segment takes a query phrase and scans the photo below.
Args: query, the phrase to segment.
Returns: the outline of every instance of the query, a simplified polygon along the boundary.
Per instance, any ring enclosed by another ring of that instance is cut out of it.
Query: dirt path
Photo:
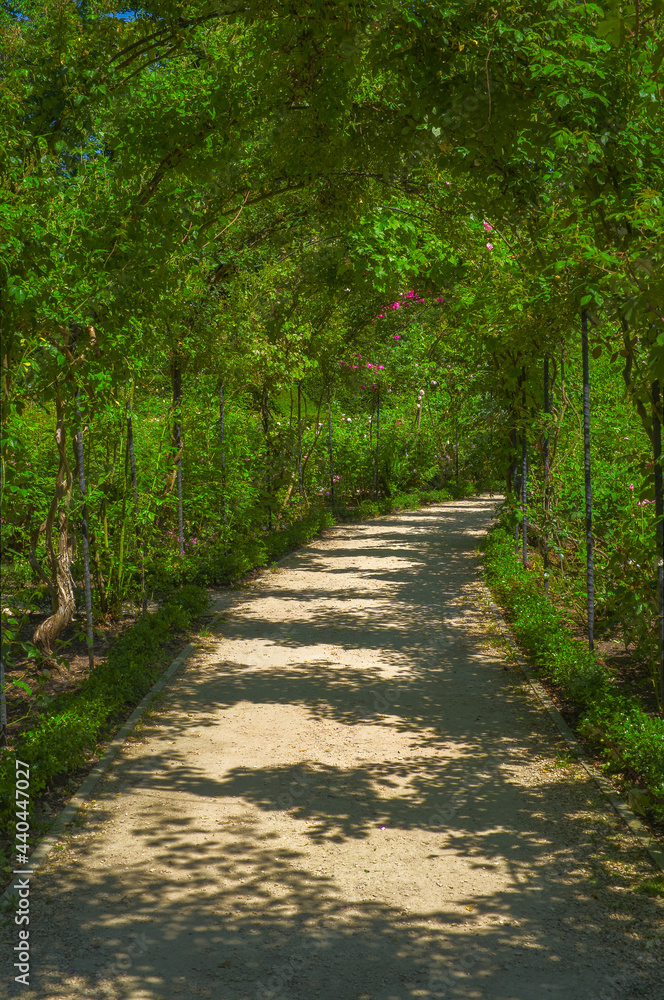
[[[83,825],[33,883],[31,935],[34,945],[32,987],[9,986],[9,995],[39,998],[272,1000],[401,1000],[448,997],[469,1000],[664,1000],[663,904],[625,888],[654,873],[581,769],[560,759],[558,733],[495,650],[479,589],[476,547],[496,504],[484,499],[455,503],[342,529],[290,556],[281,569],[246,588],[218,594],[217,606],[227,614],[218,636],[192,658],[170,689],[160,710],[124,750]],[[14,927],[2,940],[16,943]],[[2,983],[12,983],[6,962]]]

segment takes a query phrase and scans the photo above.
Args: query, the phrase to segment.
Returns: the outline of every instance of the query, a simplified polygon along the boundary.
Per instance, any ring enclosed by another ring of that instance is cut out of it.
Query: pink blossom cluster
[[[384,318],[387,312],[399,309],[403,306],[407,306],[415,303],[424,304],[426,299],[422,297],[417,297],[414,290],[410,290],[405,293],[400,293],[400,297],[404,301],[395,301],[388,307],[384,313],[378,314],[377,318]],[[442,303],[442,298],[438,297],[436,299],[436,303]],[[400,339],[396,334],[394,339]],[[427,294],[431,295],[430,290]]]
[[[370,362],[366,362],[361,365],[371,371],[385,371],[385,365]],[[346,366],[353,370],[357,370],[360,368],[360,364],[350,364],[349,362],[341,361],[339,366]],[[358,354],[358,359],[361,358],[361,354]]]

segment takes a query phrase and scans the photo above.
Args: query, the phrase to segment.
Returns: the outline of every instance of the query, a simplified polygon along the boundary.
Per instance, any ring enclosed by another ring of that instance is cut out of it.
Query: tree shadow
[[[444,997],[468,1000],[663,998],[661,959],[654,950],[635,950],[634,920],[649,928],[658,905],[654,900],[625,898],[630,877],[615,865],[616,820],[587,776],[567,779],[549,769],[524,782],[523,767],[536,767],[538,752],[549,756],[556,740],[548,719],[529,706],[504,672],[499,655],[488,651],[471,585],[476,568],[475,539],[488,519],[489,502],[476,501],[467,509],[427,511],[383,521],[365,538],[354,528],[289,557],[302,589],[286,574],[273,576],[267,593],[262,587],[223,599],[235,609],[222,631],[233,655],[212,657],[181,675],[143,755],[119,760],[94,819],[100,832],[119,820],[112,793],[121,790],[129,867],[106,870],[98,837],[81,845],[79,862],[58,885],[60,912],[76,913],[76,943],[54,945],[60,931],[49,926],[49,903],[35,899],[35,960],[43,997],[212,997],[216,1000],[409,1000]],[[275,734],[274,760],[229,765],[230,737],[221,727],[235,705],[266,712],[268,706],[299,707],[316,726],[304,760],[284,762],[282,734]],[[325,760],[333,741],[329,724],[359,735],[354,759]],[[371,573],[372,589],[351,591],[341,578],[366,560],[395,562]],[[198,758],[186,746],[193,731],[201,736]],[[623,859],[641,863],[633,846]]]

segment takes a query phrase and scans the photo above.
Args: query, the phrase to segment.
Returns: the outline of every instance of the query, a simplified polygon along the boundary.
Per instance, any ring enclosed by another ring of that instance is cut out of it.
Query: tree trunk
[[[512,471],[513,477],[512,483],[514,496],[514,506],[516,522],[515,525],[515,556],[518,557],[519,549],[519,526],[518,517],[516,513],[518,500],[518,472],[517,449],[517,429],[515,425],[512,432],[513,467]]]
[[[489,492],[490,498],[493,498],[493,490],[492,486],[493,480],[493,395],[490,398],[490,406],[489,425],[490,431],[489,454]]]
[[[522,448],[521,471],[521,495],[522,517],[522,559],[524,569],[527,569],[527,541],[528,537],[527,526],[527,432],[524,416],[524,425],[522,431]]]
[[[224,393],[223,383],[220,379],[219,388],[219,418],[221,453],[222,491],[222,513],[223,523],[226,524],[228,518],[226,488],[226,460],[225,443],[226,439]]]
[[[147,596],[145,586],[145,567],[142,534],[139,521],[139,504],[133,430],[133,421],[130,395],[126,399],[127,422],[127,449],[129,460],[134,502],[135,534],[139,560],[139,567],[141,578],[141,604],[142,612],[145,613],[147,605]]]
[[[178,502],[178,540],[180,556],[184,556],[184,532],[183,509],[182,478],[182,464],[181,460],[182,448],[181,425],[180,421],[181,417],[180,409],[181,405],[181,374],[176,351],[173,355],[173,407],[175,415],[173,434]]]
[[[544,590],[549,593],[549,559],[548,536],[549,490],[549,430],[546,422],[543,447],[544,481],[544,537],[543,541],[544,549]],[[547,354],[544,359],[544,411],[546,419],[550,411],[549,388],[549,358]]]
[[[309,461],[312,456],[317,443],[322,431],[322,423],[319,418],[325,395],[323,390],[318,405],[315,420],[314,439],[308,450],[308,451],[302,462],[302,474],[303,488],[306,481],[306,468]],[[303,396],[305,407],[305,416],[304,421],[306,427],[307,421],[307,397],[303,392]]]
[[[376,410],[376,437],[375,460],[375,496],[378,500],[379,490],[379,466],[380,452],[379,448],[380,444],[380,389],[377,389]],[[417,412],[421,413],[421,409]]]
[[[662,464],[662,450],[660,404],[660,384],[657,379],[652,385],[652,424],[653,458],[656,525],[657,602],[658,627],[658,672],[660,703],[660,710],[664,715],[664,521],[664,498]]]
[[[526,379],[526,370],[523,366],[521,375],[522,395],[522,443],[521,466],[521,496],[522,518],[522,560],[524,569],[527,569],[527,451],[527,432],[526,409],[526,391],[525,387]]]
[[[298,394],[297,399],[298,440],[298,492],[301,500],[303,497],[303,478],[302,455],[302,436],[301,413],[301,380],[298,380],[297,385]]]
[[[102,570],[99,549],[99,543],[94,532],[91,537],[96,581],[96,587],[99,599],[100,610],[104,617],[108,611],[108,603],[106,590],[106,586]]]
[[[266,442],[267,466],[267,474],[266,478],[268,509],[268,530],[272,531],[272,487],[271,464],[271,453],[269,435],[269,392],[266,391],[264,395],[263,420],[264,433]]]
[[[331,504],[334,508],[335,501],[334,486],[334,474],[333,451],[332,417],[331,409],[332,397],[332,392],[330,388],[328,407],[328,425],[329,447],[330,484],[330,496]]]
[[[88,525],[86,495],[82,417],[80,409],[80,392],[76,390],[76,413],[78,428],[75,438],[79,485],[82,500],[81,509],[81,528],[85,594],[87,638],[89,669],[94,669],[94,644],[89,551]]]
[[[60,670],[59,665],[53,656],[53,643],[72,619],[75,610],[74,587],[71,571],[71,542],[69,538],[69,516],[73,487],[73,478],[66,451],[66,430],[63,403],[58,393],[56,399],[56,424],[55,439],[59,457],[59,463],[54,495],[46,520],[33,534],[31,542],[30,563],[49,590],[52,602],[53,614],[34,629],[33,641],[45,663],[53,669]],[[36,547],[39,535],[45,533],[46,556],[50,577],[36,561]],[[52,534],[57,518],[57,548]]]
[[[455,475],[457,490],[459,487],[459,435],[458,412],[458,397],[457,400],[457,405],[455,409]]]
[[[7,708],[5,686],[5,677],[4,662],[2,658],[2,651],[0,647],[0,746],[7,747]]]
[[[583,410],[584,456],[585,503],[585,515],[587,570],[588,637],[590,650],[594,650],[594,578],[593,555],[592,502],[591,474],[590,433],[590,396],[589,373],[588,320],[588,313],[585,309],[582,314],[582,347],[583,369]]]

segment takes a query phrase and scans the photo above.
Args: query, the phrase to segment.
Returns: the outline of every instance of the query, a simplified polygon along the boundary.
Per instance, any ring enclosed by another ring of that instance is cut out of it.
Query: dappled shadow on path
[[[40,955],[44,986],[52,997],[122,996],[147,998],[209,995],[218,1000],[413,1000],[417,997],[514,1000],[664,997],[654,952],[634,952],[633,905],[605,847],[616,825],[589,779],[561,780],[559,773],[541,771],[536,782],[522,779],[540,753],[549,754],[555,738],[502,669],[500,657],[488,651],[475,591],[469,589],[477,567],[474,548],[495,503],[477,500],[346,529],[289,557],[287,572],[230,598],[221,651],[202,668],[187,670],[177,684],[177,709],[162,717],[145,754],[120,761],[95,821],[101,830],[113,815],[111,792],[124,789],[127,829],[141,847],[124,872],[79,867],[68,874],[64,896],[77,908],[83,948],[68,979],[60,958]],[[230,738],[217,728],[233,707],[246,713],[246,730],[258,724],[267,705],[301,709],[316,723],[303,760],[244,761],[229,766]],[[200,735],[200,759],[184,748],[193,730]],[[621,970],[610,959],[615,950],[635,955]],[[285,842],[285,821],[302,843]],[[80,854],[99,856],[95,839]],[[339,726],[346,752],[339,762]],[[102,944],[88,945],[93,932]]]

